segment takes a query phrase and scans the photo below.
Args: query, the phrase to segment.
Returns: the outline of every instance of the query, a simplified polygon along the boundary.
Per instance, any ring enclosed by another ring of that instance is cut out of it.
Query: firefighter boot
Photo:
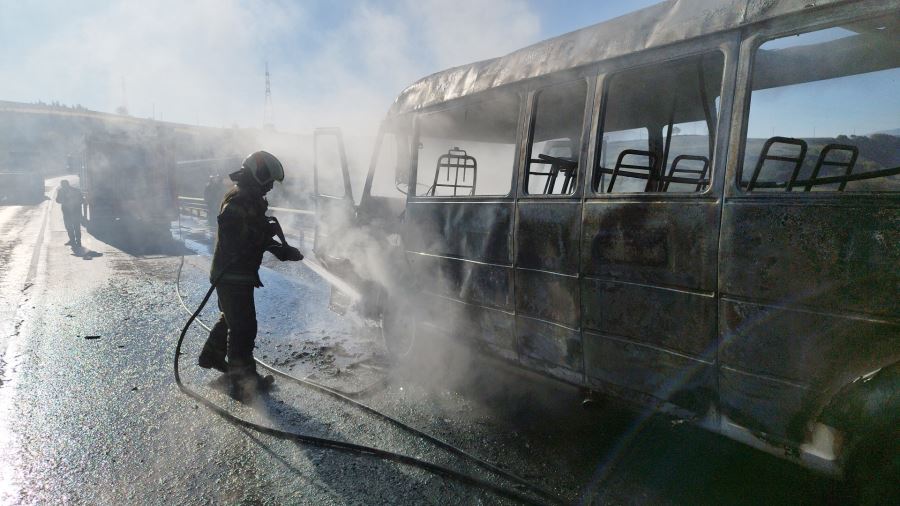
[[[217,350],[205,344],[198,358],[198,364],[201,368],[218,370],[223,373],[228,373],[228,367],[225,352]]]
[[[271,390],[274,384],[274,377],[270,375],[263,376],[258,373],[253,365],[249,366],[238,366],[230,365],[228,369],[228,375],[230,382],[230,392],[231,397],[241,402],[247,402],[252,400],[259,393],[263,393]]]

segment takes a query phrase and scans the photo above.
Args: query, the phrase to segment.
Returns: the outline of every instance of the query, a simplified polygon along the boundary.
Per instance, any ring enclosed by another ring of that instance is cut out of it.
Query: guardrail
[[[194,197],[178,196],[177,198],[180,209],[189,211],[185,214],[196,215],[194,216],[205,218],[208,213],[208,208],[206,202],[203,198]],[[307,216],[315,216],[316,212],[312,210],[277,207],[271,206],[267,208],[271,211]]]
[[[205,219],[209,213],[204,199],[191,197],[179,196],[177,197],[179,208],[179,212],[185,214]],[[187,210],[187,214],[183,212]]]

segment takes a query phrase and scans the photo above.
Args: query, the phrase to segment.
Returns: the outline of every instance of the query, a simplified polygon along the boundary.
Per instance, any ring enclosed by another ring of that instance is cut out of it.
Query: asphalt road
[[[409,466],[280,440],[231,425],[178,391],[172,375],[173,345],[187,316],[175,297],[175,275],[182,253],[187,253],[181,286],[189,305],[197,304],[208,286],[208,239],[197,222],[184,228],[187,249],[174,242],[141,249],[118,231],[83,235],[87,256],[68,249],[59,207],[48,200],[38,205],[0,207],[0,500],[5,504],[493,504],[513,501]],[[590,412],[582,411],[577,390],[508,369],[463,350],[390,369],[382,352],[377,330],[351,314],[341,315],[330,309],[330,285],[302,263],[287,265],[267,259],[262,274],[265,287],[257,292],[260,330],[256,355],[291,372],[349,392],[389,379],[364,400],[368,404],[552,490],[570,502],[605,504],[817,504],[834,499],[838,484],[793,465],[667,417],[648,415],[611,401]],[[426,442],[320,393],[279,379],[276,390],[247,406],[234,402],[216,386],[217,375],[194,366],[205,333],[198,326],[188,334],[182,365],[185,382],[235,415],[273,427],[378,447],[436,462],[507,487],[511,484]],[[209,307],[202,317],[210,323],[216,312]]]

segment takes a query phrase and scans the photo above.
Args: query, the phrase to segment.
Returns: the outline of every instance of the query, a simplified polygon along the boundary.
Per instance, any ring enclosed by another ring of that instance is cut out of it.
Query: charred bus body
[[[896,456],[900,408],[900,113],[895,86],[900,74],[900,1],[771,2],[686,0],[665,3],[529,47],[503,57],[451,69],[422,79],[400,94],[382,127],[359,206],[354,205],[339,133],[325,129],[316,135],[317,254],[329,267],[349,273],[369,272],[365,297],[390,302],[379,305],[388,348],[400,354],[427,334],[446,333],[523,367],[590,389],[606,392],[681,414],[714,431],[827,472],[846,470],[872,446]],[[387,273],[371,274],[372,251],[354,258],[359,235],[377,239]]]

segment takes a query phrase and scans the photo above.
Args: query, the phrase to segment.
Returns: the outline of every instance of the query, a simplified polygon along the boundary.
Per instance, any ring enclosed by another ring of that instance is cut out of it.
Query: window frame
[[[589,160],[591,132],[590,134],[593,111],[593,104],[595,96],[595,87],[596,73],[586,75],[578,75],[565,79],[544,83],[539,87],[533,88],[528,92],[526,108],[527,112],[525,137],[523,141],[523,151],[520,166],[518,199],[564,199],[581,198],[586,177],[589,172],[585,162]],[[585,87],[584,106],[580,135],[579,158],[580,162],[578,167],[574,191],[566,194],[533,194],[527,192],[528,173],[533,145],[533,140],[537,117],[538,98],[543,91],[559,86],[564,86],[576,82],[583,82]]]
[[[410,187],[413,188],[418,185],[419,162],[421,130],[421,122],[424,117],[462,107],[469,107],[492,100],[492,95],[500,93],[509,93],[515,95],[517,104],[515,141],[510,178],[510,190],[504,194],[446,195],[418,195],[416,191],[410,192],[407,199],[408,202],[419,201],[478,201],[508,199],[512,199],[516,196],[522,146],[524,115],[526,111],[527,94],[513,87],[494,88],[455,100],[444,102],[435,106],[416,112],[413,121],[413,127],[410,158]]]
[[[314,178],[314,190],[316,198],[321,197],[337,200],[353,199],[352,185],[349,179],[349,168],[346,153],[346,147],[344,143],[342,130],[335,128],[326,128],[318,128],[313,135],[313,156]],[[320,173],[318,155],[318,146],[315,138],[320,137],[335,136],[339,160],[341,166],[339,167],[341,180],[341,184],[343,191],[343,195],[334,195],[324,192],[320,189],[319,178]]]
[[[366,178],[364,185],[363,194],[363,198],[408,200],[409,196],[409,191],[405,195],[397,189],[400,196],[395,197],[375,194],[371,193],[375,185],[375,173],[378,169],[378,162],[383,146],[384,139],[387,134],[398,135],[395,131],[388,132],[391,126],[402,125],[406,122],[411,123],[413,118],[408,113],[394,117],[389,117],[382,121],[377,132]],[[411,176],[413,156],[410,152],[407,157],[407,174]],[[407,134],[409,146],[406,148],[411,150],[413,133],[411,126]],[[409,188],[409,180],[407,180],[407,188]]]
[[[758,198],[797,201],[801,199],[806,200],[823,201],[855,199],[884,199],[897,200],[900,196],[900,191],[765,191],[759,192],[747,191],[740,186],[743,175],[752,93],[752,85],[757,51],[766,42],[806,33],[810,33],[835,27],[841,25],[889,15],[897,11],[889,6],[881,6],[870,3],[862,3],[858,5],[842,5],[807,13],[799,13],[788,17],[776,19],[754,29],[744,29],[740,43],[738,77],[732,119],[734,123],[729,140],[728,167],[733,169],[726,176],[726,197]]]
[[[717,193],[722,177],[721,160],[727,152],[727,145],[723,143],[728,137],[728,128],[731,122],[729,93],[733,88],[733,77],[730,73],[733,69],[732,54],[736,53],[736,35],[734,30],[687,43],[687,48],[680,44],[658,56],[641,58],[639,62],[629,65],[616,65],[602,71],[598,85],[598,95],[599,107],[595,117],[597,126],[596,133],[593,138],[595,145],[589,179],[585,177],[585,194],[591,198],[608,199],[640,199],[657,200],[661,198],[682,199],[712,198]],[[711,54],[719,54],[722,59],[722,71],[719,90],[720,103],[715,128],[714,148],[709,163],[709,184],[702,192],[604,192],[595,184],[599,175],[600,160],[603,155],[603,139],[610,88],[612,78],[626,72],[668,64],[699,57]]]

